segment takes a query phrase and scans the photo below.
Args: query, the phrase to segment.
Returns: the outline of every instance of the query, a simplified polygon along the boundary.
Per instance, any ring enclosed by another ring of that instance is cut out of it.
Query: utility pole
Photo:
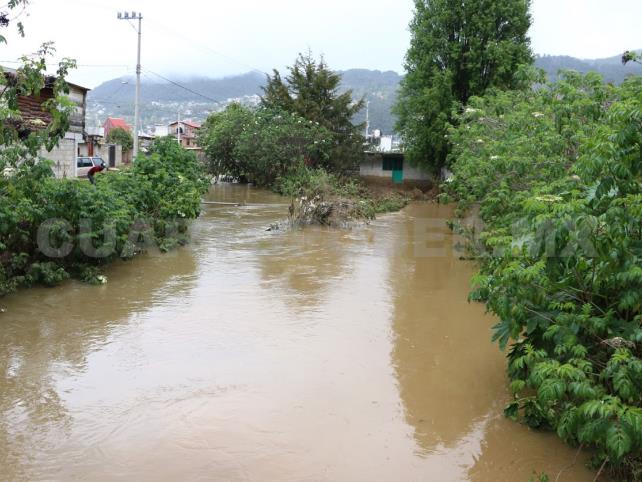
[[[142,14],[139,12],[118,12],[117,18],[123,20],[138,20],[137,37],[138,35],[137,52],[136,79],[134,115],[134,126],[133,139],[134,143],[133,148],[133,158],[135,159],[139,151],[139,135],[138,137],[140,122],[140,87],[141,65],[141,48],[142,26]]]
[[[369,99],[366,103],[366,129],[365,134],[366,140],[368,139],[369,135],[370,122],[369,119],[369,106],[370,102]]]
[[[180,109],[177,114],[177,140],[179,145],[181,145],[181,120]]]

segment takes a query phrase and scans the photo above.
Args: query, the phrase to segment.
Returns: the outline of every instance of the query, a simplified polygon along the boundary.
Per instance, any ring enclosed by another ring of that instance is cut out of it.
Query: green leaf
[[[514,401],[505,407],[504,411],[504,415],[508,418],[509,418],[515,421],[517,420],[519,412],[519,403],[518,401]]]
[[[631,450],[632,446],[632,440],[625,430],[620,426],[622,425],[615,423],[607,430],[606,447],[610,454],[611,458],[615,461],[619,460]]]
[[[565,382],[561,380],[557,379],[547,379],[543,381],[538,390],[538,397],[540,401],[550,402],[557,401],[561,400],[565,393],[567,388]]]

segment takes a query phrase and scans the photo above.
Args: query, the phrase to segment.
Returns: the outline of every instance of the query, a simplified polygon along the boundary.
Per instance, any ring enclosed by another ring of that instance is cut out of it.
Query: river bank
[[[51,289],[33,288],[3,299],[7,312],[0,316],[0,467],[6,480],[66,478],[162,480],[192,479],[243,480],[448,480],[503,481],[527,480],[534,471],[545,471],[553,476],[572,462],[576,454],[551,435],[531,431],[504,418],[501,410],[509,399],[503,356],[490,341],[492,318],[485,315],[482,306],[465,302],[473,266],[452,256],[453,235],[440,222],[451,215],[450,208],[429,203],[411,204],[399,213],[381,216],[360,230],[335,230],[316,226],[284,232],[265,232],[266,224],[287,217],[287,200],[274,194],[244,186],[215,186],[206,199],[238,203],[242,206],[207,206],[193,226],[191,244],[161,256],[144,256],[108,267],[108,285],[92,286],[72,281]],[[564,471],[560,480],[592,481],[581,453],[576,464]],[[441,241],[431,243],[423,234],[435,234]]]

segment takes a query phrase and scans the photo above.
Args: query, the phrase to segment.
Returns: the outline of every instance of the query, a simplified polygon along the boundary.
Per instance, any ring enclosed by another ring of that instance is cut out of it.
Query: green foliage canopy
[[[224,173],[237,177],[245,177],[262,186],[270,187],[280,178],[305,165],[312,166],[322,164],[327,161],[334,147],[332,134],[326,129],[309,120],[292,113],[263,107],[255,111],[237,105],[231,105],[225,111],[211,115],[201,130],[199,142],[203,147],[207,156],[210,171],[214,174]]]
[[[200,200],[208,185],[196,156],[180,147],[171,139],[163,139],[152,144],[149,157],[140,156],[130,168],[97,176],[95,187],[85,181],[68,179],[62,180],[54,179],[47,160],[33,165],[23,162],[0,179],[0,296],[13,291],[18,287],[39,284],[52,285],[72,276],[95,282],[98,267],[118,257],[129,258],[153,246],[157,246],[164,251],[187,240],[186,220],[196,218],[200,212]],[[41,229],[48,224],[50,228],[48,238],[54,246],[69,244],[71,250],[63,256],[52,256],[41,249]]]
[[[532,58],[527,33],[531,23],[529,12],[530,0],[474,0],[463,2],[456,0],[415,0],[415,15],[410,25],[411,44],[406,57],[407,74],[402,82],[396,112],[398,119],[397,131],[403,136],[408,160],[418,165],[436,170],[444,165],[449,149],[447,126],[452,120],[452,110],[467,103],[470,97],[481,95],[490,87],[511,89],[519,84],[515,74],[520,64],[531,64]]]
[[[279,71],[275,69],[272,76],[268,76],[262,101],[263,106],[295,114],[321,126],[331,133],[334,146],[329,157],[317,160],[315,167],[322,167],[330,171],[341,171],[352,168],[359,163],[363,154],[363,145],[362,126],[353,124],[353,117],[365,106],[364,99],[354,102],[351,90],[339,94],[341,75],[329,69],[323,57],[317,62],[310,53],[305,55],[299,54],[293,66],[289,67],[289,74],[283,79]]]
[[[132,149],[133,145],[133,138],[131,133],[127,130],[119,127],[110,130],[107,136],[106,140],[108,143],[121,145],[124,151]]]
[[[483,301],[499,319],[493,334],[502,347],[508,347],[509,374],[515,399],[505,410],[512,418],[520,418],[533,427],[553,428],[566,443],[595,447],[598,465],[608,461],[615,468],[640,466],[639,454],[642,447],[642,135],[642,78],[630,78],[620,87],[605,85],[597,74],[566,73],[557,84],[511,92],[494,91],[481,98],[472,98],[450,133],[454,148],[450,157],[454,177],[444,185],[448,197],[458,200],[462,212],[477,205],[485,227],[479,236],[464,227],[460,228],[471,237],[470,249],[478,256],[481,266],[472,298]]]
[[[203,149],[207,159],[209,172],[214,175],[230,175],[237,178],[252,173],[251,165],[246,164],[245,159],[240,159],[237,155],[236,149],[242,132],[254,123],[255,112],[237,103],[233,103],[221,112],[211,114],[198,132],[199,139],[198,143]]]

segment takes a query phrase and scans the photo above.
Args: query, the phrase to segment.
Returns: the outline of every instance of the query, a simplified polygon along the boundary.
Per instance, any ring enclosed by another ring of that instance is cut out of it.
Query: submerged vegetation
[[[331,71],[322,59],[318,63],[308,55],[300,55],[284,81],[277,71],[268,80],[262,104],[257,110],[234,104],[208,118],[199,135],[199,141],[206,154],[208,170],[213,175],[223,174],[254,183],[294,199],[290,211],[291,219],[296,225],[315,224],[342,226],[353,220],[370,220],[378,213],[401,209],[410,200],[407,196],[392,191],[382,196],[377,195],[350,174],[358,168],[363,152],[364,139],[360,127],[352,123],[353,116],[364,106],[362,101],[353,103],[351,92],[339,94],[341,76]]]
[[[598,475],[607,469],[628,480],[642,480],[642,180],[642,78],[632,76],[619,87],[605,84],[599,75],[566,72],[553,84],[546,82],[544,74],[528,67],[532,60],[527,33],[530,24],[529,1],[465,2],[416,0],[415,18],[411,24],[412,40],[398,107],[399,123],[411,161],[436,169],[446,166],[453,174],[443,185],[442,201],[456,201],[461,216],[478,211],[483,226],[453,223],[468,239],[467,249],[481,264],[471,299],[483,302],[500,320],[494,328],[494,338],[508,353],[508,371],[515,400],[506,408],[506,415],[536,428],[553,429],[567,444],[594,449],[594,462]],[[640,62],[639,55],[627,51],[622,62]]]
[[[290,220],[296,225],[304,225],[315,224],[339,227],[346,227],[357,221],[368,221],[374,219],[377,214],[398,211],[407,205],[410,199],[407,193],[387,190],[379,194],[370,189],[361,181],[351,177],[343,177],[329,173],[322,168],[314,169],[303,167],[289,175],[278,179],[273,188],[276,192],[289,197],[293,200],[290,210]]]
[[[489,310],[500,318],[493,336],[508,351],[508,370],[515,399],[506,409],[506,414],[535,428],[550,428],[571,445],[595,448],[595,469],[608,467],[630,480],[642,480],[642,242],[642,78],[630,78],[620,87],[605,85],[597,74],[565,73],[557,84],[544,84],[542,78],[532,77],[539,87],[513,91],[493,91],[480,98],[472,98],[450,133],[452,152],[449,158],[454,177],[445,184],[446,198],[457,200],[462,213],[477,205],[485,228],[480,232],[466,230],[481,266],[472,298],[485,302]]]
[[[0,296],[21,287],[37,284],[52,285],[73,276],[88,282],[102,282],[99,267],[117,258],[127,259],[154,246],[164,252],[187,240],[187,220],[199,216],[201,196],[209,186],[195,155],[184,150],[171,139],[162,139],[153,144],[149,157],[138,157],[131,167],[121,171],[97,175],[96,186],[82,180],[58,180],[53,177],[49,162],[35,159],[25,160],[14,167],[11,173],[0,178],[0,190],[2,198],[0,205],[0,246],[2,250],[0,261]]]

